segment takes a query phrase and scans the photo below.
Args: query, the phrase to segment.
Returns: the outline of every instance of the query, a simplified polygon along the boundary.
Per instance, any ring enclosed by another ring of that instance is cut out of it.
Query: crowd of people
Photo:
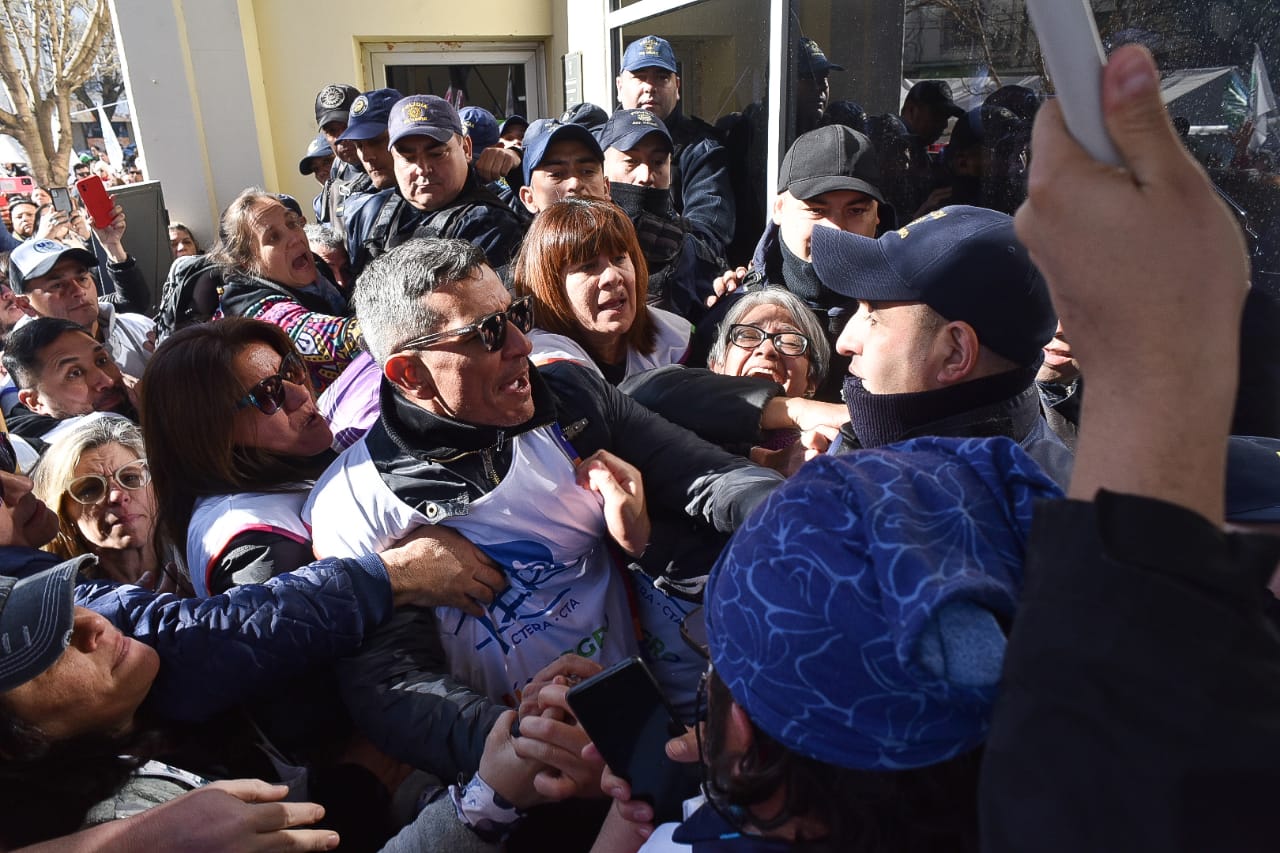
[[[309,210],[290,196],[248,187],[227,206],[208,251],[176,220],[168,228],[174,261],[165,283],[144,281],[126,248],[123,210],[104,223],[28,200],[9,205],[14,239],[0,301],[6,386],[0,396],[0,850],[242,850],[945,851],[1271,849],[1280,641],[1273,627],[1280,513],[1280,436],[1230,434],[1241,403],[1275,411],[1275,398],[1238,390],[1241,323],[1255,252],[1163,110],[1154,60],[1140,46],[1118,48],[1104,73],[1104,117],[1125,167],[1103,167],[1073,143],[1056,104],[1009,86],[966,113],[943,80],[916,83],[898,115],[868,116],[853,102],[828,103],[831,63],[812,39],[798,43],[802,117],[766,205],[760,197],[761,105],[711,124],[681,112],[679,62],[667,40],[646,35],[622,54],[613,113],[585,103],[558,118],[505,118],[430,95],[324,85],[299,171],[320,184]],[[638,657],[685,729],[649,760],[701,766],[662,793],[685,801],[684,819],[657,824],[652,791],[632,793],[626,767],[608,767],[574,710],[575,687]]]

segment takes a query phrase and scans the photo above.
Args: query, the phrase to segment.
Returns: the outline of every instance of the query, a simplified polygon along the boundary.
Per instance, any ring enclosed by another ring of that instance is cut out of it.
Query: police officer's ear
[[[530,186],[524,185],[519,188],[518,195],[522,203],[531,214],[536,214],[541,211],[536,205],[533,191]]]
[[[394,353],[388,357],[383,368],[384,376],[410,399],[423,402],[433,399],[436,395],[436,387],[430,372],[422,360],[413,353]]]
[[[968,323],[961,321],[954,321],[944,324],[934,342],[940,353],[937,365],[936,379],[939,384],[947,386],[980,377],[974,373],[978,367],[982,352],[976,331]]]

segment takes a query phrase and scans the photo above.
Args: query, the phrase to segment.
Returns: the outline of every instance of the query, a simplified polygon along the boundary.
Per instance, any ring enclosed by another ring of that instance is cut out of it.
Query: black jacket
[[[674,143],[671,192],[677,210],[707,242],[717,255],[723,256],[735,229],[736,208],[729,170],[729,157],[715,128],[700,119],[684,115],[678,104],[665,121]]]
[[[723,451],[651,413],[593,373],[568,361],[530,371],[536,415],[524,425],[510,429],[479,427],[435,416],[407,402],[384,382],[382,416],[365,441],[383,479],[402,501],[415,506],[427,500],[452,512],[492,489],[494,478],[503,479],[513,458],[510,437],[556,421],[584,459],[598,449],[609,449],[641,470],[649,506],[681,508],[720,531],[731,531],[782,481],[778,475]],[[361,729],[386,753],[447,779],[477,770],[487,732],[503,709],[451,677],[438,637],[433,611],[405,610],[369,641],[361,654],[338,665],[346,702]]]
[[[489,189],[481,184],[472,167],[458,198],[443,208],[429,212],[419,210],[406,202],[396,187],[385,189],[362,199],[359,206],[348,205],[345,215],[348,252],[353,273],[358,274],[371,259],[413,237],[432,236],[467,240],[482,249],[490,266],[498,271],[510,263],[523,237],[526,223]]]
[[[1275,604],[1265,585],[1280,558],[1280,539],[1258,536],[1225,536],[1205,519],[1185,509],[1151,499],[1101,492],[1093,503],[1055,500],[1037,508],[1028,545],[1026,579],[1005,658],[1002,691],[996,704],[982,770],[980,805],[983,851],[1259,851],[1275,849],[1275,793],[1280,790],[1280,639],[1265,609]]]

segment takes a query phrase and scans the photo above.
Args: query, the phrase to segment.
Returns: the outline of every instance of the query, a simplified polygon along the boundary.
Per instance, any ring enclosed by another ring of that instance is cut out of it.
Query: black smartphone
[[[69,189],[62,187],[53,187],[49,190],[53,203],[53,207],[56,211],[65,212],[70,212],[73,208],[73,203]]]
[[[655,824],[682,820],[681,802],[697,792],[697,766],[676,763],[665,755],[665,742],[686,731],[648,668],[640,658],[633,657],[623,661],[573,687],[568,693],[568,702],[574,714],[613,772],[630,782],[633,798],[649,803],[654,808]]]

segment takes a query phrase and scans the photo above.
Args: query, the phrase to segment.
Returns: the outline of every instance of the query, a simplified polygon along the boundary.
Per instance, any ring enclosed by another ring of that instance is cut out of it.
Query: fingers
[[[666,754],[674,761],[681,763],[694,763],[700,760],[696,734],[694,728],[689,728],[684,734],[668,741],[665,747]]]
[[[325,811],[319,804],[307,802],[272,802],[258,804],[249,813],[250,826],[257,832],[265,833],[313,824],[323,818]]]
[[[264,839],[265,845],[254,848],[267,853],[296,853],[300,851],[323,851],[336,849],[341,841],[339,835],[331,830],[288,830],[274,833]]]
[[[600,785],[604,793],[616,800],[623,801],[629,801],[631,797],[631,791],[629,783],[623,778],[614,774],[612,770],[606,766],[601,772]]]
[[[1160,95],[1159,77],[1153,58],[1146,48],[1139,45],[1127,45],[1117,49],[1111,56],[1103,74],[1103,111],[1108,132],[1130,171],[1140,185],[1179,174],[1189,156],[1178,139]]]
[[[231,794],[245,803],[263,803],[279,801],[288,795],[288,786],[268,783],[259,779],[230,779],[211,783],[207,788],[221,790]]]
[[[576,654],[563,654],[538,672],[538,677],[544,677],[548,680],[557,675],[564,675],[572,681],[588,678],[603,671],[603,667],[598,663]]]
[[[599,450],[583,461],[576,470],[577,483],[582,487],[602,491],[595,484],[603,487],[610,482],[615,483],[626,495],[638,495],[643,487],[639,470],[621,458],[605,450]],[[601,474],[608,478],[602,478]]]

